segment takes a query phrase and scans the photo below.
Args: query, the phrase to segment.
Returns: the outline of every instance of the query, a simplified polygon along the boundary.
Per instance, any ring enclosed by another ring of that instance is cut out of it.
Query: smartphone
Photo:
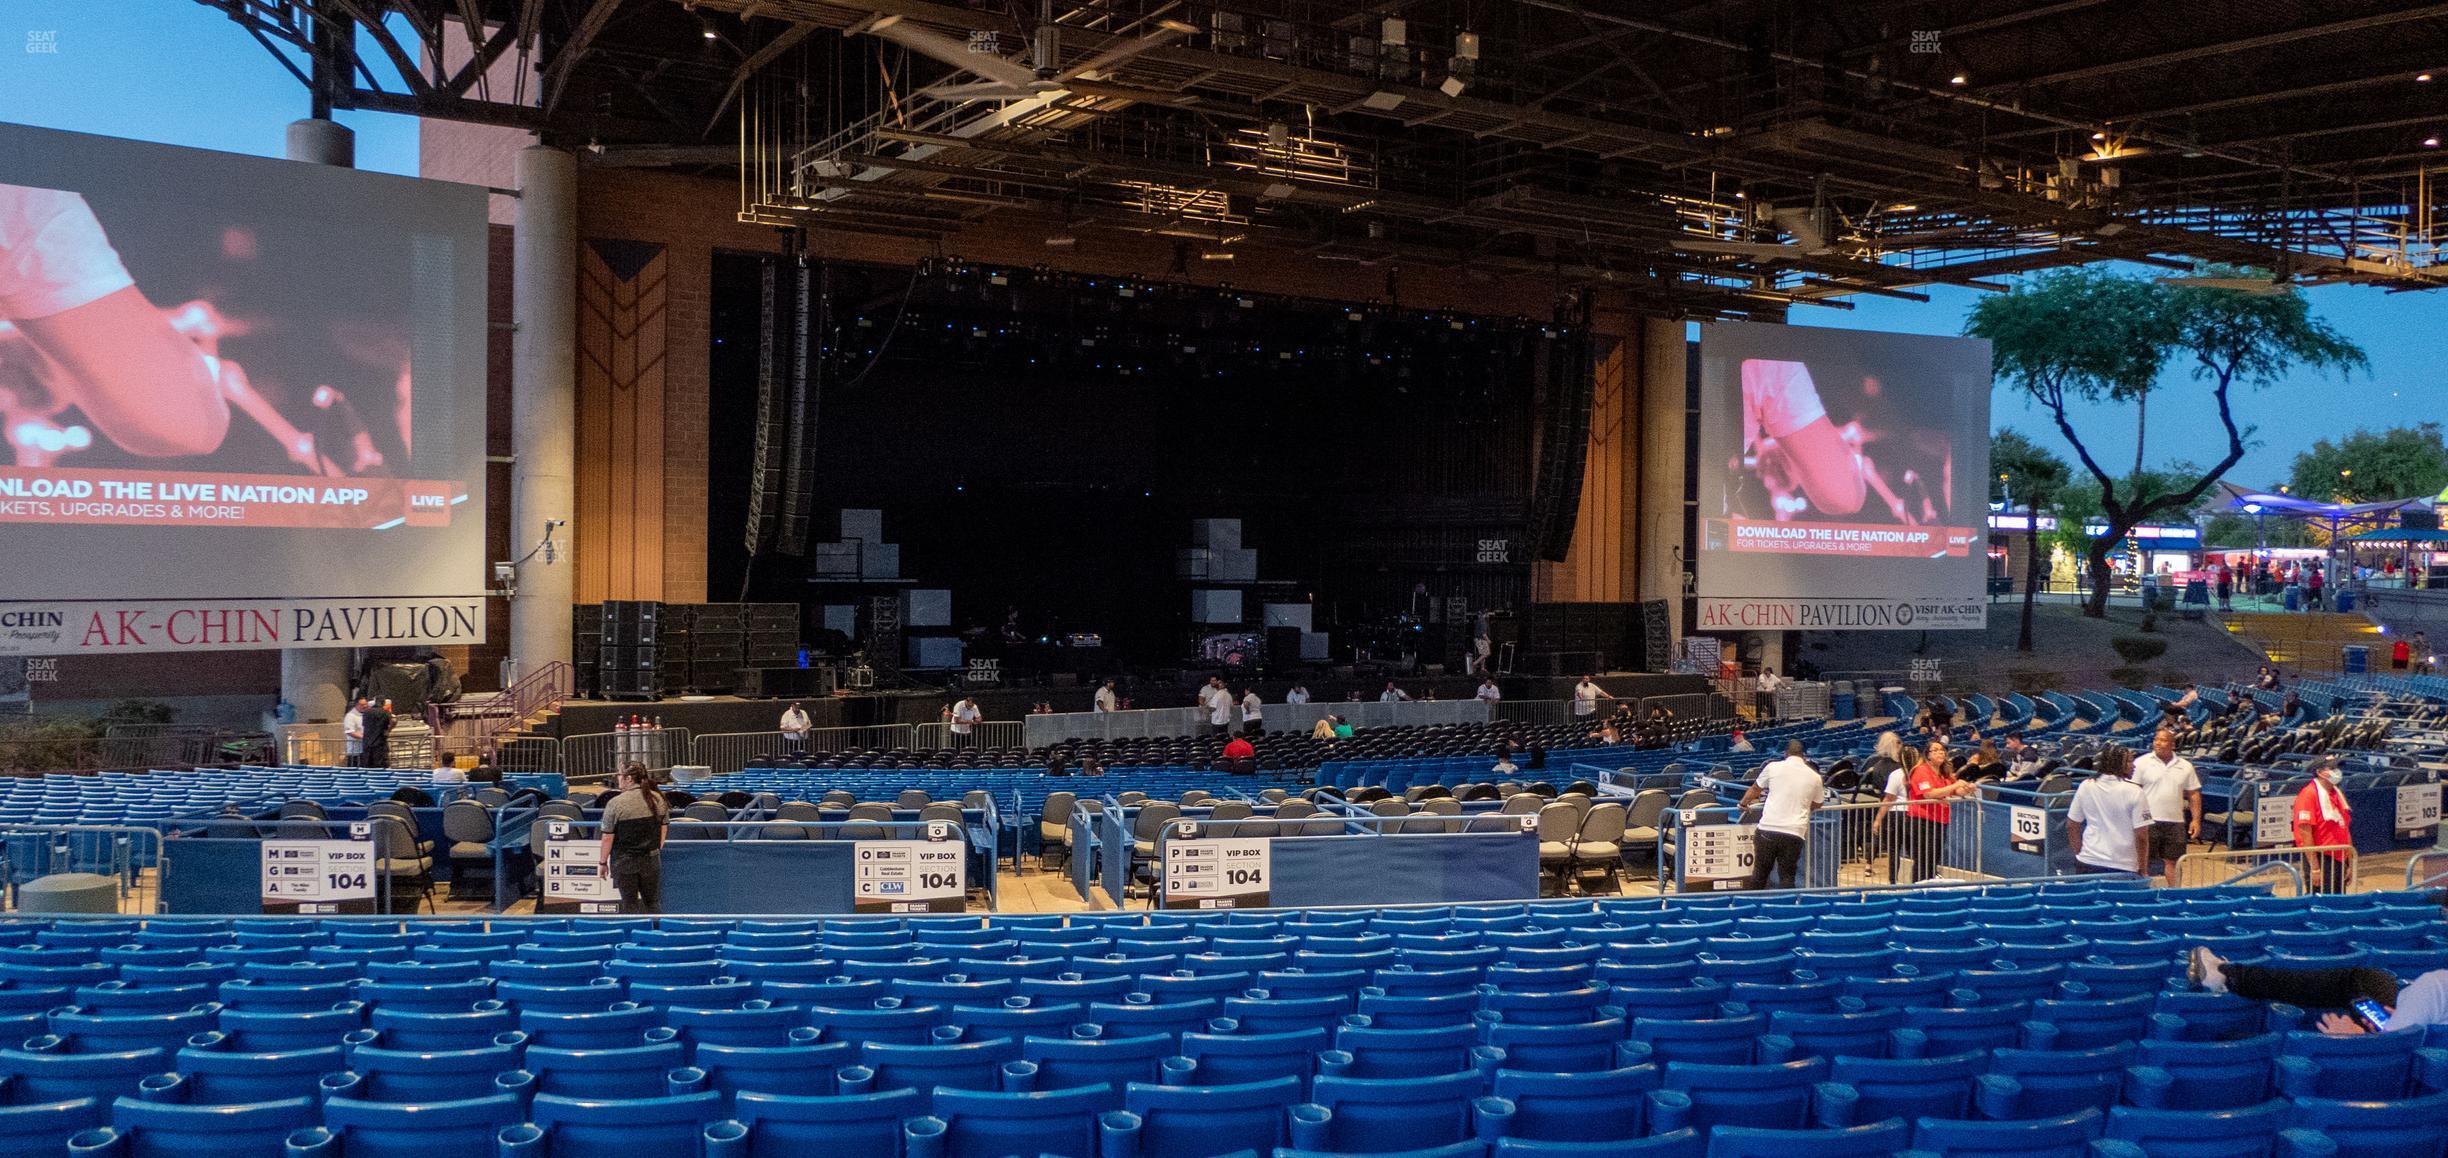
[[[2352,1010],[2356,1019],[2372,1032],[2376,1033],[2385,1032],[2388,1018],[2387,1012],[2379,1002],[2370,998],[2361,998],[2352,1002]]]

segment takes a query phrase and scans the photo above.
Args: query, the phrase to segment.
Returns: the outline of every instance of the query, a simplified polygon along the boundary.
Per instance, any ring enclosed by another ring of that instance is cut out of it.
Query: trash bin
[[[1904,686],[1883,686],[1878,689],[1877,710],[1882,713],[1892,712],[1895,699],[1906,696],[1907,690]],[[1906,708],[1907,722],[1909,723],[1910,708]]]
[[[2336,610],[2341,613],[2351,612],[2355,609],[2356,601],[2355,593],[2351,588],[2341,587],[2336,590]]]
[[[2287,611],[2297,611],[2302,609],[2302,588],[2298,585],[2291,584],[2285,587],[2283,597],[2283,608]]]
[[[1856,718],[1857,708],[1856,690],[1852,680],[1832,681],[1830,696],[1831,708],[1830,715],[1834,720],[1851,720]]]
[[[2343,672],[2350,675],[2367,673],[2369,663],[2369,647],[2364,645],[2349,645],[2342,648]]]

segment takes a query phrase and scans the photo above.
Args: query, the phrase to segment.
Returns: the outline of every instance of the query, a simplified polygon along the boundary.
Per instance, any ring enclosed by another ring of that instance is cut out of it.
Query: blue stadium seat
[[[1673,1020],[1645,1017],[1632,1019],[1625,1040],[1648,1047],[1651,1056],[1662,1063],[1679,1061],[1732,1066],[1749,1064],[1756,1059],[1758,1036],[1766,1030],[1768,1019],[1757,1014],[1700,1020]]]
[[[1824,1126],[1850,1126],[1895,1117],[1911,1120],[1923,1117],[1957,1118],[1971,1116],[1975,1088],[1986,1073],[1986,1054],[1976,1051],[1940,1057],[1912,1059],[1834,1058],[1826,1082],[1817,1093],[1813,1116]]]
[[[45,1102],[0,1105],[0,1153],[31,1154],[54,1152],[63,1139],[81,1131],[104,1126],[106,1119],[104,1100],[96,1096]]]
[[[1493,1070],[1500,1056],[1479,1044],[1476,1030],[1470,1026],[1414,1030],[1383,1030],[1360,1026],[1346,1026],[1335,1033],[1336,1048],[1319,1056],[1318,1072],[1322,1075],[1352,1078],[1392,1078],[1441,1075],[1465,1070]]]
[[[516,1031],[497,1036],[493,1045],[476,1049],[429,1051],[400,1051],[353,1043],[344,1050],[351,1073],[325,1079],[326,1095],[384,1102],[433,1102],[466,1100],[495,1094],[495,1076],[520,1070],[525,1037]]]
[[[1306,1150],[1378,1152],[1444,1146],[1470,1138],[1472,1103],[1481,1096],[1487,1084],[1484,1075],[1469,1070],[1438,1075],[1383,1079],[1320,1076],[1312,1084],[1309,1102],[1291,1109],[1290,1136],[1294,1146]]]
[[[524,1068],[535,1075],[541,1093],[583,1098],[622,1099],[663,1097],[668,1087],[668,1074],[686,1064],[686,1047],[675,1041],[666,1040],[651,1044],[609,1049],[557,1049],[531,1045],[525,1050]]]
[[[236,1158],[278,1154],[290,1133],[318,1124],[320,1117],[314,1098],[296,1098],[245,1104],[180,1104],[121,1098],[112,1106],[110,1127],[82,1132],[69,1139],[67,1153],[83,1158]]]
[[[2149,1037],[2156,1039],[2203,1041],[2228,1040],[2295,1029],[2306,1019],[2304,1011],[2292,1005],[2251,1001],[2228,994],[2199,991],[2167,991],[2158,995],[2150,1022]]]
[[[1097,1154],[1103,1114],[1121,1109],[1121,1096],[1114,1087],[1101,1083],[1085,1087],[1018,1093],[942,1090],[934,1094],[933,1117],[945,1125],[940,1153],[946,1158],[998,1158],[1013,1154]],[[1135,1132],[1137,1125],[1133,1121],[1125,1132]]]
[[[1842,1129],[1784,1130],[1721,1126],[1711,1132],[1706,1150],[1706,1158],[1878,1158],[1904,1150],[1911,1138],[1912,1128],[1902,1119],[1890,1119]]]
[[[1367,1018],[1370,1027],[1384,1029],[1422,1029],[1474,1024],[1474,1016],[1480,1009],[1483,995],[1478,986],[1446,993],[1395,995],[1371,988],[1362,990],[1357,998],[1356,1013]],[[1340,1023],[1320,1021],[1331,1029]]]
[[[1505,1022],[1485,1022],[1481,1027],[1481,1042],[1503,1052],[1503,1066],[1513,1069],[1544,1072],[1576,1072],[1609,1069],[1623,1063],[1618,1058],[1619,1048],[1625,1043],[1627,1026],[1619,1017],[1578,1024],[1550,1024],[1518,1026]],[[1644,1046],[1635,1052],[1645,1055],[1650,1051]]]
[[[894,997],[876,999],[870,1008],[852,1008],[815,1004],[807,1007],[807,1024],[817,1028],[825,1041],[855,1041],[865,1045],[926,1046],[937,1042],[936,1031],[945,1026],[946,1007],[932,1004],[909,1005]]]
[[[2104,1131],[2105,1116],[2095,1108],[2059,1117],[2013,1121],[1987,1121],[1920,1118],[1915,1125],[1911,1147],[1917,1156],[1924,1153],[1943,1158],[2139,1158],[2139,1149],[2118,1144],[2095,1146]]]
[[[346,1069],[338,1044],[283,1052],[255,1052],[236,1049],[228,1035],[215,1031],[195,1036],[174,1056],[172,1064],[183,1082],[179,1099],[194,1104],[234,1104],[319,1096],[321,1076]]]
[[[1903,1010],[1890,1009],[1843,1013],[1816,1013],[1776,1012],[1767,1018],[1767,1037],[1761,1041],[1761,1061],[1784,1061],[1799,1057],[1834,1057],[1840,1055],[1869,1058],[1891,1057],[1895,1030],[1904,1028],[1906,1015]]]
[[[1288,1077],[1264,1081],[1197,1087],[1133,1083],[1125,1089],[1125,1109],[1138,1119],[1138,1129],[1129,1140],[1129,1152],[1141,1158],[1203,1158],[1222,1144],[1246,1144],[1265,1152],[1288,1140],[1287,1108],[1301,1100],[1304,1081]]]
[[[1705,1129],[1721,1125],[1741,1125],[1775,1129],[1790,1129],[1804,1127],[1815,1085],[1824,1079],[1829,1065],[1824,1059],[1805,1059],[1782,1063],[1755,1065],[1720,1065],[1680,1062],[1667,1064],[1661,1090],[1685,1095],[1689,1105],[1674,1105],[1662,1098],[1652,1100],[1652,1127],[1662,1131],[1689,1126]]]
[[[497,1158],[631,1158],[643,1154],[691,1154],[700,1152],[707,1127],[720,1118],[723,1109],[717,1094],[707,1092],[641,1099],[589,1099],[540,1094],[531,1103],[529,1125],[503,1131]]]
[[[143,1077],[168,1068],[168,1051],[157,1048],[102,1054],[79,1054],[0,1049],[0,1099],[11,1105],[28,1106],[90,1098],[107,1100],[134,1093]]]
[[[492,1094],[453,1102],[370,1102],[352,1097],[323,1098],[323,1128],[305,1132],[314,1138],[303,1147],[291,1142],[291,1157],[306,1158],[434,1158],[451,1153],[492,1153],[495,1135],[527,1119],[525,1094]]]
[[[450,1050],[479,1048],[492,1043],[500,1034],[521,1029],[521,1017],[497,1001],[487,1001],[459,1011],[397,1010],[370,1006],[367,1024],[374,1037],[370,1043],[397,1050]]]
[[[2294,1106],[2282,1098],[2226,1109],[2192,1111],[2119,1107],[2109,1110],[2106,1137],[2135,1144],[2151,1158],[2263,1158],[2276,1152],[2294,1158],[2319,1158],[2336,1152],[2336,1144],[2311,1131],[2288,1128]]]
[[[2025,1029],[2025,1045],[2035,1049],[2080,1050],[2135,1040],[2145,1036],[2155,1001],[2153,993],[2137,993],[2122,998],[2051,1000],[2033,1002],[2031,1018]]]
[[[1840,981],[1829,980],[1780,984],[1735,983],[1730,988],[1727,1000],[1743,1006],[1752,1012],[1770,1016],[1783,1012],[1811,1014],[1845,1012],[1839,1005],[1842,990]]]
[[[1642,1138],[1599,1142],[1557,1142],[1510,1138],[1499,1139],[1489,1151],[1495,1158],[1703,1158],[1707,1150],[1703,1133],[1690,1127]]]
[[[2327,1035],[2315,1030],[2296,1030],[2284,1034],[2276,1074],[2279,1091],[2289,1097],[2356,1098],[2393,1098],[2448,1089],[2448,1051],[2423,1047],[2424,1033],[2412,1031],[2344,1036]]]
[[[1161,1033],[1112,1038],[1091,1034],[1084,1025],[1081,1032],[1068,1037],[1030,1036],[1021,1039],[1022,1059],[1036,1065],[1038,1089],[1065,1090],[1106,1083],[1118,1092],[1129,1082],[1170,1082],[1186,1080],[1193,1064],[1178,1062],[1168,1077],[1166,1062],[1178,1056],[1178,1041]]]
[[[191,1036],[214,1029],[220,1006],[209,1002],[172,1012],[101,1015],[64,1008],[48,1014],[48,1029],[57,1042],[39,1049],[84,1054],[114,1053],[150,1049],[175,1050]]]
[[[2316,1132],[2335,1143],[2340,1158],[2441,1158],[2448,1153],[2448,1093],[2434,1093],[2419,1097],[2388,1101],[2362,1101],[2312,1097],[2295,1098],[2290,1126]]]
[[[2021,1045],[2030,1007],[2022,1003],[1961,1007],[1911,1007],[1906,1010],[1911,1027],[1905,1032],[1917,1035],[1918,1056],[1943,1056],[1974,1050],[1983,1050]]]
[[[1658,1066],[1645,1064],[1590,1072],[1536,1072],[1506,1068],[1498,1071],[1492,1089],[1493,1096],[1511,1104],[1511,1113],[1504,1118],[1504,1137],[1554,1141],[1604,1142],[1644,1134],[1650,1094],[1660,1088],[1662,1073]]]
[[[1318,1057],[1327,1050],[1328,1036],[1323,1028],[1281,1033],[1224,1035],[1189,1033],[1180,1038],[1180,1054],[1195,1065],[1188,1080],[1198,1086],[1236,1085],[1288,1077],[1305,1083],[1315,1074]]]
[[[840,1071],[857,1064],[857,1047],[851,1042],[818,1043],[814,1029],[803,1027],[794,1030],[789,1045],[768,1047],[703,1044],[693,1048],[690,1065],[705,1072],[710,1086],[728,1099],[743,1091],[774,1093],[830,1093],[836,1090]]]
[[[1005,1088],[1005,1066],[1021,1062],[1019,1042],[1009,1038],[995,1038],[979,1041],[932,1045],[909,1045],[869,1041],[860,1046],[860,1064],[874,1072],[874,1089],[916,1088],[924,1090],[939,1086],[990,1091]]]
[[[2225,1110],[2256,1105],[2273,1095],[2275,1066],[2283,1040],[2275,1033],[2229,1041],[2150,1040],[2140,1041],[2125,1086],[2125,1098],[2135,1106],[2164,1110]]]
[[[925,1115],[931,1102],[927,1094],[912,1088],[864,1094],[814,1096],[748,1091],[737,1096],[732,1116],[745,1126],[745,1158],[792,1158],[817,1153],[895,1155],[903,1145],[903,1121]]]
[[[1989,1074],[2014,1080],[2011,1091],[2000,1085],[1984,1087],[1979,1098],[1982,1115],[2000,1119],[2025,1119],[2061,1116],[2087,1107],[2103,1110],[2118,1103],[2134,1046],[2128,1042],[2091,1049],[2040,1051],[2002,1048],[1991,1053]]]

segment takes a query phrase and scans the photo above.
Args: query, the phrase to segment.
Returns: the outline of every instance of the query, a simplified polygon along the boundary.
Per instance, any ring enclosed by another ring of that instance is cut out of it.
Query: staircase
[[[2230,612],[2217,616],[2222,627],[2248,643],[2270,661],[2299,671],[2334,672],[2342,671],[2342,648],[2349,646],[2373,647],[2375,662],[2386,662],[2379,649],[2383,639],[2380,628],[2360,613],[2310,612]]]
[[[471,754],[483,759],[492,759],[502,742],[531,733],[557,720],[559,709],[571,694],[574,672],[567,663],[554,662],[518,681],[510,689],[484,696],[471,696],[449,705],[435,705],[430,713],[438,749],[453,754]]]

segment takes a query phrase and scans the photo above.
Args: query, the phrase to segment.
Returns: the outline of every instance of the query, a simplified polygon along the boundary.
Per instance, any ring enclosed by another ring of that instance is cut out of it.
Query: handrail
[[[501,715],[489,714],[472,717],[475,730],[469,740],[478,754],[490,757],[504,735],[518,731],[531,716],[557,708],[570,697],[574,684],[574,671],[566,661],[554,660],[525,676],[496,696],[496,702],[507,700],[509,710]],[[436,729],[438,741],[442,730],[437,720]]]
[[[2273,869],[2282,870],[2292,878],[2298,896],[2302,895],[2305,887],[2303,873],[2290,859],[2270,859],[2227,878],[2202,887],[2220,887],[2239,883]]]
[[[2417,879],[2416,874],[2417,867],[2428,857],[2448,856],[2448,848],[2435,848],[2417,851],[2408,859],[2405,876],[2405,889],[2410,890],[2437,886],[2448,881],[2448,871]]]

